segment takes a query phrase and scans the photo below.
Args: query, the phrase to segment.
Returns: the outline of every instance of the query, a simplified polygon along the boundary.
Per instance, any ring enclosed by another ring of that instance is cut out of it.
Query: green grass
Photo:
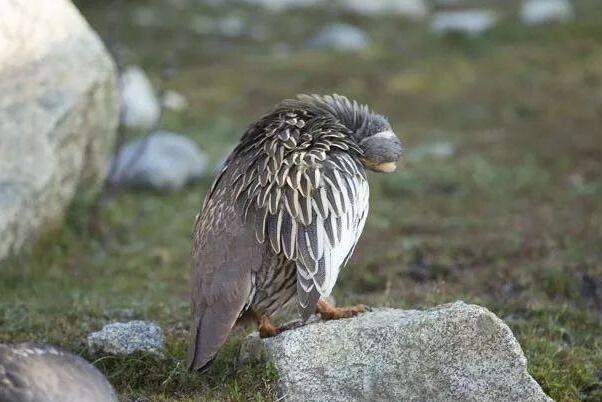
[[[169,86],[187,96],[191,106],[184,114],[166,113],[163,127],[191,135],[217,161],[240,136],[245,126],[271,105],[298,92],[341,93],[361,100],[388,117],[410,152],[420,146],[443,141],[452,143],[456,151],[450,158],[408,158],[399,172],[389,175],[371,174],[371,215],[350,266],[343,271],[334,293],[338,302],[401,307],[426,307],[459,299],[484,305],[509,323],[529,359],[529,370],[548,394],[558,401],[596,401],[602,399],[602,238],[602,137],[600,131],[602,107],[602,12],[593,0],[578,2],[578,23],[529,29],[512,25],[516,2],[501,11],[506,16],[500,26],[478,39],[434,37],[425,27],[393,18],[371,19],[313,9],[269,15],[244,6],[235,11],[246,21],[269,26],[263,39],[245,37],[223,40],[214,35],[194,35],[183,21],[202,13],[213,16],[225,14],[220,7],[199,6],[196,13],[176,8],[164,10],[162,27],[152,29],[127,25],[122,32],[124,62],[141,63],[158,82],[162,53],[156,49],[176,50],[178,71]],[[0,269],[0,342],[44,340],[65,346],[92,360],[106,374],[124,398],[147,400],[273,400],[276,373],[264,363],[237,364],[236,355],[240,340],[249,329],[237,329],[209,374],[188,375],[182,366],[186,351],[191,224],[211,181],[209,177],[178,193],[123,192],[102,207],[99,224],[89,228],[88,201],[76,199],[68,213],[65,225],[43,237],[30,253],[3,263]],[[136,318],[158,321],[167,335],[167,358],[162,361],[150,356],[97,358],[86,355],[85,336],[108,322]],[[301,40],[321,25],[336,18],[362,26],[374,38],[374,45],[357,55],[304,52]],[[104,37],[109,37],[106,5],[84,2],[84,11]],[[125,15],[129,16],[135,8],[160,2],[126,2]],[[291,43],[289,55],[273,53],[274,44]]]

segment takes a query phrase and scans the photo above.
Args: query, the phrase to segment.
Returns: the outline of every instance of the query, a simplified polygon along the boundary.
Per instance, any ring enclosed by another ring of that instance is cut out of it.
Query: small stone
[[[347,24],[334,24],[324,28],[315,35],[308,43],[308,47],[316,49],[330,49],[342,51],[356,51],[364,48],[369,44],[369,39],[365,32],[358,28]]]
[[[167,90],[164,95],[162,101],[163,106],[168,109],[175,111],[181,111],[185,110],[188,106],[188,101],[183,95],[178,92],[171,90]]]
[[[574,12],[571,3],[567,0],[525,0],[522,4],[520,12],[520,17],[522,22],[527,25],[533,25],[551,22],[570,22],[574,17]]]
[[[182,135],[164,131],[160,131],[129,143],[123,146],[117,154],[116,159],[117,166],[112,168],[113,172],[109,181],[114,185],[123,185],[135,187],[142,187],[167,191],[174,191],[182,188],[188,183],[201,177],[205,172],[207,165],[207,157],[194,141]]]
[[[92,333],[88,336],[87,341],[88,347],[91,353],[96,354],[127,355],[138,352],[150,353],[161,357],[164,346],[164,336],[160,327],[154,323],[145,321],[132,321],[123,323],[114,323],[105,325],[100,331]]]
[[[133,66],[127,68],[120,77],[120,89],[122,113],[121,114],[121,120],[122,124],[129,128],[142,129],[147,129],[153,127],[159,119],[160,113],[160,105],[158,100],[155,95],[152,85],[143,70],[138,67]]]
[[[437,33],[461,33],[476,36],[488,30],[494,26],[497,21],[497,18],[494,12],[487,10],[483,10],[473,9],[475,10],[451,11],[439,12],[433,15],[431,22],[431,30]]]
[[[428,8],[424,0],[338,0],[342,7],[359,14],[368,15],[377,15],[392,14],[406,17],[413,20],[423,20],[428,14]]]
[[[226,37],[238,37],[242,36],[245,32],[245,22],[241,18],[234,16],[229,16],[224,18],[218,19],[216,22],[216,28],[218,32],[222,35]]]
[[[254,5],[259,6],[271,11],[282,11],[293,8],[305,7],[312,6],[320,4],[323,0],[246,0],[246,2]]]
[[[380,309],[349,319],[314,322],[299,328],[286,331],[272,338],[261,339],[255,334],[250,335],[241,346],[240,359],[265,359],[273,364],[279,375],[278,391],[286,401],[469,401],[551,401],[527,371],[527,361],[517,341],[506,324],[485,308],[460,302],[455,302],[424,311],[410,310]]]

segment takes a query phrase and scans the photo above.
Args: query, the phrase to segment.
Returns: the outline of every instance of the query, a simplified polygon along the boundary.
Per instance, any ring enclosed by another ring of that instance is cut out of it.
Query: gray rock
[[[517,341],[506,324],[485,308],[458,302],[423,311],[386,309],[363,314],[355,318],[310,324],[295,330],[291,330],[269,339],[259,339],[255,333],[243,343],[241,355],[266,358],[274,364],[279,374],[279,390],[285,401],[537,401],[551,401],[527,371],[527,361]]]
[[[194,141],[182,135],[163,131],[159,131],[148,136],[134,141],[123,146],[119,151],[116,158],[117,165],[110,179],[111,184],[148,188],[171,191],[180,189],[189,182],[202,176],[207,166],[207,158],[201,151]]]
[[[566,22],[571,21],[574,17],[574,12],[571,3],[567,0],[524,0],[521,6],[520,17],[522,22],[527,25],[533,25],[550,22]]]
[[[431,30],[438,33],[448,33],[453,32],[476,36],[486,31],[494,26],[497,21],[495,13],[489,10],[484,10],[475,9],[471,10],[451,11],[438,12],[434,14],[431,21]]]
[[[122,74],[119,80],[120,93],[121,99],[121,123],[128,128],[139,129],[147,129],[153,127],[157,122],[160,116],[160,104],[155,94],[151,83],[143,70],[135,66],[129,66]]]
[[[166,108],[178,112],[182,111],[188,108],[188,102],[186,98],[181,93],[171,90],[166,90],[162,99],[162,105]]]
[[[99,38],[91,29],[71,1],[63,0],[36,2],[28,0],[14,0],[0,4],[0,260],[33,241],[39,233],[50,226],[58,224],[75,193],[89,196],[97,191],[105,176],[107,163],[115,136],[118,117],[118,102],[115,87],[115,68]]]
[[[320,31],[312,38],[308,41],[308,47],[316,49],[332,49],[342,51],[355,51],[363,49],[368,45],[369,41],[368,37],[365,32],[358,28],[351,25],[337,23],[324,28]]]
[[[226,37],[236,37],[243,36],[246,31],[246,25],[245,21],[241,18],[233,15],[229,16],[218,19],[215,21],[216,29],[220,34]]]
[[[118,402],[117,396],[107,379],[92,365],[80,357],[51,345],[40,343],[24,343],[15,345],[0,345],[0,401],[21,402]]]
[[[366,15],[377,15],[392,14],[402,16],[414,20],[423,20],[428,14],[428,8],[424,0],[343,0],[339,0],[339,4],[344,8],[359,14]]]
[[[313,6],[318,5],[325,0],[245,0],[246,2],[254,5],[259,6],[271,11],[282,11],[287,9],[294,8]]]
[[[89,334],[87,340],[88,347],[91,353],[95,354],[128,355],[137,352],[144,352],[162,356],[164,344],[164,336],[160,327],[154,323],[143,321],[132,321],[123,323],[114,323],[105,325],[100,331]]]

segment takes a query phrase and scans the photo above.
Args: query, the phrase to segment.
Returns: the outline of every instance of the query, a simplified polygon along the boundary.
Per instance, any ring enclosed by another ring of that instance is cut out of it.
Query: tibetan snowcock
[[[296,301],[303,320],[316,312],[326,319],[349,317],[363,311],[363,306],[336,308],[324,301],[335,285],[340,268],[348,261],[363,229],[368,212],[369,194],[366,169],[381,172],[393,172],[401,155],[402,147],[386,118],[343,96],[298,95],[296,99],[285,100],[250,126],[226,161],[205,199],[202,210],[195,221],[193,247],[192,312],[190,370],[202,370],[210,364],[237,320],[243,316],[251,316],[257,321],[261,337],[276,335],[282,330],[270,323],[270,317],[290,302]]]

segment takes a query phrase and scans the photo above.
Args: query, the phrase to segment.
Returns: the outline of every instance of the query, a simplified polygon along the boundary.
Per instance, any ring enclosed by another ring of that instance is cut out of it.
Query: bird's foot
[[[273,337],[284,331],[283,329],[272,324],[268,316],[263,315],[259,321],[258,330],[260,338],[266,338]]]
[[[344,307],[334,307],[324,300],[320,299],[317,305],[316,311],[320,314],[321,318],[325,320],[334,320],[344,318],[348,318],[352,317],[369,310],[367,306],[360,304],[354,306]]]

